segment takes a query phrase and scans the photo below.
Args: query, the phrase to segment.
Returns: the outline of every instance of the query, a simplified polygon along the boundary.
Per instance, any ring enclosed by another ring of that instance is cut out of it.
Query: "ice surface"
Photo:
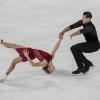
[[[74,38],[70,41],[69,34],[71,33],[70,31],[68,35],[67,33],[66,33],[61,45],[53,61],[56,67],[56,71],[51,75],[48,75],[44,73],[41,69],[42,68],[32,68],[28,62],[26,63],[21,63],[16,66],[16,68],[13,73],[9,76],[5,82],[1,83],[0,84],[0,100],[100,100],[100,51],[93,53],[89,54],[85,54],[85,56],[93,62],[95,66],[95,68],[85,75],[79,75],[75,76],[70,73],[77,68],[77,66],[70,51],[70,47],[75,44],[84,41],[84,39],[82,35]],[[65,27],[80,19],[82,15],[83,12],[88,10],[92,12],[93,14],[93,21],[96,26],[98,33],[99,39],[100,37],[100,1],[98,0],[0,0],[0,39],[4,38],[3,39],[9,42],[12,42],[24,45],[28,47],[36,48],[44,50],[48,52],[50,52],[56,42],[59,32]],[[0,45],[0,74],[2,74],[9,66],[12,60],[13,59],[18,56],[16,52],[13,50],[5,48],[4,47]]]

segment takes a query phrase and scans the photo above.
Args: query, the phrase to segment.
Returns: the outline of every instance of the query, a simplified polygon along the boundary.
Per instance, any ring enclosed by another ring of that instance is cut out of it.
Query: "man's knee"
[[[76,48],[75,45],[73,46],[69,49],[73,52],[74,52]]]
[[[81,52],[81,49],[79,45],[74,45],[70,48],[72,52]]]

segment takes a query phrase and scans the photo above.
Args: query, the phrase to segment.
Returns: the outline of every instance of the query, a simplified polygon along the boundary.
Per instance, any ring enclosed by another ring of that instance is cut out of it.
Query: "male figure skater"
[[[87,12],[89,11],[85,12],[84,11],[82,18],[82,19],[75,23],[67,27],[61,32],[60,31],[59,37],[60,39],[63,38],[64,33],[70,31],[72,29],[77,28],[81,26],[83,26],[83,29],[81,29],[77,31],[76,32],[71,34],[70,36],[71,38],[78,35],[83,34],[84,38],[85,36],[86,42],[84,42],[74,45],[71,47],[71,51],[74,57],[78,67],[79,68],[71,73],[73,74],[86,73],[89,69],[92,65],[93,66],[92,62],[87,59],[83,54],[84,53],[89,53],[97,51],[100,47],[100,45],[97,34],[96,29],[93,23],[91,22],[92,16],[91,12]]]
[[[53,64],[52,60],[54,57],[55,53],[59,47],[60,43],[61,43],[61,39],[59,39],[54,47],[54,48],[50,54],[42,50],[40,50],[24,47],[24,46],[11,43],[5,42],[2,40],[1,39],[1,44],[6,47],[9,48],[16,50],[19,54],[19,56],[15,58],[12,62],[10,66],[6,72],[7,73],[5,73],[0,77],[0,81],[4,81],[7,77],[14,69],[16,65],[17,64],[21,62],[24,62],[29,61],[30,64],[34,67],[39,67],[39,66],[43,67],[43,69],[46,73],[50,74],[51,73],[55,70],[55,68]],[[35,60],[34,59],[36,58],[40,61],[36,63],[35,63],[31,60]]]

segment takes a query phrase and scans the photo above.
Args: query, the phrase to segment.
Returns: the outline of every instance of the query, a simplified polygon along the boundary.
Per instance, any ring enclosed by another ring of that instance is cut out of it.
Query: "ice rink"
[[[43,68],[34,68],[27,62],[18,64],[15,69],[7,79],[4,83],[0,83],[0,100],[100,100],[100,51],[95,52],[90,54],[84,54],[88,59],[92,61],[95,66],[91,71],[84,75],[72,75],[72,71],[76,69],[78,67],[77,66],[71,53],[70,48],[72,45],[85,41],[84,37],[82,35],[75,37],[71,40],[70,40],[69,36],[74,30],[67,33],[66,33],[59,49],[57,52],[53,61],[56,69],[54,73],[50,75],[46,74],[45,72],[41,70]],[[8,42],[11,42],[38,49],[41,49],[50,52],[54,46],[57,40],[59,33],[67,26],[77,21],[82,18],[82,13],[87,10],[92,12],[93,16],[92,22],[96,25],[96,28],[98,33],[99,41],[100,39],[100,0],[0,0],[0,39],[3,39]],[[6,48],[0,45],[0,75],[6,71],[10,64],[12,60],[13,59],[19,55],[14,51],[14,50]]]

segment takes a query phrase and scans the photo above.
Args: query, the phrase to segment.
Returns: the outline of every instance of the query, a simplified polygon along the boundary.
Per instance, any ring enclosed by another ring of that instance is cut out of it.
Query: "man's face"
[[[91,19],[86,17],[84,14],[82,17],[82,20],[83,24],[87,23],[91,21]]]

